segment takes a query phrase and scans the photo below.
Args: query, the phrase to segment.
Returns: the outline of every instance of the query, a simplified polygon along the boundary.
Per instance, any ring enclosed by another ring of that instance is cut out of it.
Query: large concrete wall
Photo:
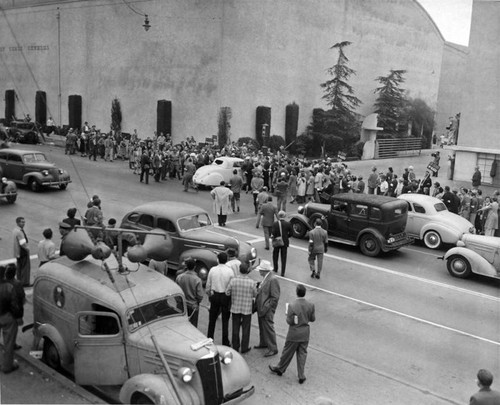
[[[468,51],[467,47],[452,43],[446,42],[444,46],[438,94],[438,99],[435,118],[435,131],[438,136],[449,133],[446,129],[450,121],[449,117],[453,117],[463,110],[462,98],[463,94],[463,86],[466,80],[466,72]]]
[[[271,134],[284,135],[286,105],[294,101],[300,106],[299,133],[308,125],[313,107],[326,107],[319,84],[327,80],[326,69],[335,63],[337,55],[330,47],[337,42],[350,40],[353,44],[345,50],[352,66],[358,73],[350,81],[362,102],[358,112],[364,116],[372,112],[376,76],[386,75],[390,69],[407,69],[406,86],[411,97],[421,97],[436,109],[444,40],[424,9],[414,0],[313,0],[212,0],[138,1],[131,4],[149,15],[152,27],[148,33],[141,26],[144,20],[119,0],[61,1],[0,0],[0,5],[5,8],[0,17],[0,92],[14,88],[18,94],[17,115],[21,117],[23,111],[34,115],[35,90],[47,91],[50,114],[59,121],[58,82],[58,39],[56,5],[60,6],[62,123],[68,123],[67,99],[72,93],[83,96],[83,118],[105,130],[109,129],[111,101],[116,96],[121,102],[124,131],[131,131],[136,127],[142,137],[151,135],[156,126],[156,102],[160,99],[172,100],[173,106],[172,133],[177,142],[190,135],[200,140],[217,132],[217,116],[220,106],[230,106],[233,112],[231,140],[254,135],[256,107],[263,104],[272,108]],[[29,45],[49,48],[30,50]],[[9,50],[18,45],[23,47],[22,51]],[[43,5],[36,7],[24,7],[35,3]],[[4,107],[3,101],[0,105],[0,115]]]

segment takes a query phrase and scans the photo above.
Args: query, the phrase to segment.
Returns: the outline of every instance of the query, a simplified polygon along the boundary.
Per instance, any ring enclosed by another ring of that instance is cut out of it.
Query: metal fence
[[[376,139],[375,152],[375,158],[380,159],[397,157],[401,156],[405,156],[420,155],[422,148],[423,138],[419,137],[406,137],[408,138],[380,139]]]

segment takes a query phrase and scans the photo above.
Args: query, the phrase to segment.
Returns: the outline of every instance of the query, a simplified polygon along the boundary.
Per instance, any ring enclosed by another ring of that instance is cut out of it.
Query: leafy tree
[[[323,150],[325,150],[327,143],[333,143],[326,140],[331,136],[339,138],[343,141],[343,145],[339,145],[338,141],[332,142],[338,147],[344,147],[352,144],[359,138],[360,124],[356,108],[361,104],[361,100],[354,95],[354,89],[348,82],[349,78],[357,73],[347,65],[349,60],[344,52],[344,48],[352,44],[348,41],[344,41],[337,43],[330,48],[338,51],[337,63],[328,69],[327,72],[332,78],[320,85],[323,89],[325,93],[323,97],[327,102],[331,109],[319,114],[313,114],[313,121],[310,127],[314,135],[322,143]],[[321,136],[315,135],[314,134],[320,132]]]
[[[435,112],[428,106],[424,100],[418,98],[416,99],[410,99],[408,103],[408,116],[411,127],[411,132],[412,136],[425,138],[425,146],[430,146],[434,127],[434,118]]]
[[[229,142],[231,125],[230,124],[230,120],[232,117],[232,112],[230,107],[221,107],[219,112],[218,123],[218,137],[219,147],[222,148]]]
[[[383,133],[396,137],[406,134],[408,127],[408,121],[406,91],[401,86],[405,81],[404,75],[407,70],[391,70],[387,76],[380,76],[374,79],[380,83],[380,87],[376,88],[374,92],[379,95],[374,105],[375,111],[378,115],[378,125],[384,128]]]
[[[116,131],[120,131],[121,129],[122,116],[120,103],[118,99],[114,98],[112,101],[111,112],[111,130]]]
[[[271,151],[277,151],[279,150],[281,146],[285,146],[285,141],[282,136],[276,135],[272,135],[269,140],[269,147]]]

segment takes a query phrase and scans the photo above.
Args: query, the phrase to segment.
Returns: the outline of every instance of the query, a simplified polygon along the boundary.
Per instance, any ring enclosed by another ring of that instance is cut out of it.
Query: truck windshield
[[[173,295],[156,301],[145,304],[130,311],[127,316],[127,321],[131,331],[133,331],[147,324],[166,317],[177,316],[184,314],[184,301],[182,295]]]

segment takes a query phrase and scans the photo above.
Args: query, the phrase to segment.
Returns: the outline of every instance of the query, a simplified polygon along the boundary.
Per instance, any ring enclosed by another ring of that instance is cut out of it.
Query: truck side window
[[[100,315],[89,314],[79,317],[79,335],[115,335],[119,333],[119,327],[116,319],[110,316],[104,315]]]

